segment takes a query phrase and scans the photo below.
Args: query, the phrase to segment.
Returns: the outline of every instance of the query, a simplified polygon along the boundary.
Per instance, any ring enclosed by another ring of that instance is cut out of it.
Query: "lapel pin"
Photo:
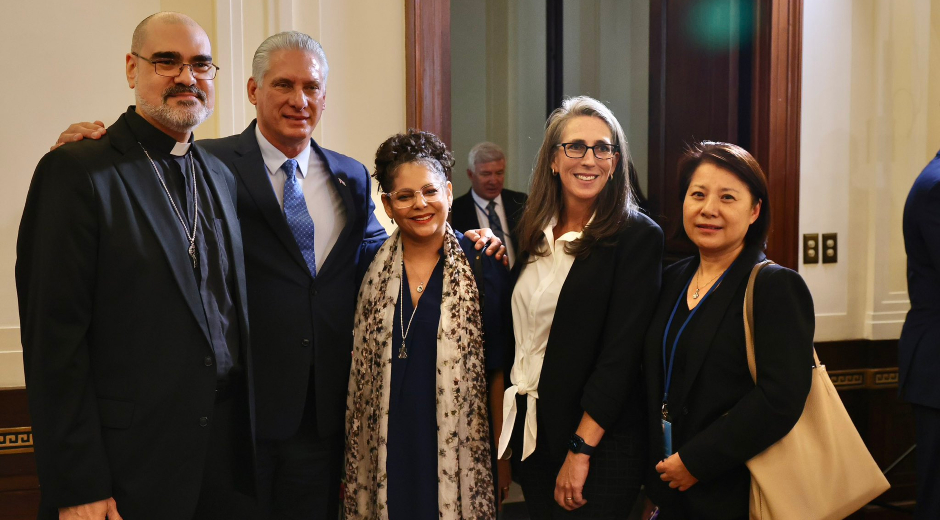
[[[342,184],[345,188],[346,184],[344,180],[343,179],[343,178],[338,177],[337,179],[341,185]]]

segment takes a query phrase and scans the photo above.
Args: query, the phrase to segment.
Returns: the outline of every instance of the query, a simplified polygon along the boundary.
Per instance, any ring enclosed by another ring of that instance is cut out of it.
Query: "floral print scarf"
[[[440,322],[437,337],[436,409],[438,429],[438,504],[441,520],[483,519],[495,518],[487,413],[487,394],[479,298],[473,272],[457,239],[448,225],[444,240],[444,284]],[[387,520],[387,441],[391,372],[393,319],[402,280],[402,251],[400,231],[396,230],[381,247],[364,278],[359,291],[354,331],[354,343],[347,399],[345,467],[346,481],[344,510],[346,519]]]

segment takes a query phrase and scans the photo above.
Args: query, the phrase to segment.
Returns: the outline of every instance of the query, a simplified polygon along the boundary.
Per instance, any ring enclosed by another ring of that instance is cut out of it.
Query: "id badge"
[[[672,441],[672,426],[671,422],[665,419],[661,419],[663,432],[664,458],[668,458],[674,453]]]

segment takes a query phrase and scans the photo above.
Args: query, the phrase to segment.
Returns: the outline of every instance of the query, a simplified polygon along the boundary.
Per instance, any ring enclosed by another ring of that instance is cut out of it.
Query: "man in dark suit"
[[[940,154],[938,154],[916,179],[907,199],[903,215],[903,229],[907,259],[908,289],[911,307],[906,319],[899,342],[900,397],[913,405],[916,427],[918,485],[916,519],[940,519],[940,387],[936,381],[940,373]]]
[[[310,137],[325,107],[328,64],[321,45],[304,33],[286,32],[267,38],[256,51],[248,87],[249,101],[257,107],[257,118],[242,134],[201,143],[230,167],[238,180],[238,207],[245,246],[248,303],[257,383],[259,498],[275,518],[335,518],[338,511],[346,397],[357,290],[355,276],[359,251],[364,242],[386,240],[386,232],[374,217],[370,178],[364,164],[320,146]],[[291,196],[291,183],[299,185]]]
[[[241,237],[234,207],[235,181],[227,167],[192,143],[192,130],[208,117],[214,104],[213,80],[216,72],[207,35],[191,18],[175,13],[159,13],[144,20],[135,30],[125,69],[138,103],[121,116],[101,140],[69,144],[46,154],[37,167],[28,195],[18,236],[16,276],[26,380],[42,496],[39,518],[84,519],[251,518],[250,500],[235,489],[252,489],[252,445],[247,313]]]
[[[505,176],[506,159],[503,150],[497,145],[490,142],[481,142],[474,146],[469,153],[467,174],[471,182],[472,188],[468,193],[454,200],[452,208],[452,224],[455,229],[462,232],[472,229],[489,227],[506,245],[510,266],[515,261],[518,245],[518,238],[515,233],[515,227],[527,198],[526,194],[503,188]]]

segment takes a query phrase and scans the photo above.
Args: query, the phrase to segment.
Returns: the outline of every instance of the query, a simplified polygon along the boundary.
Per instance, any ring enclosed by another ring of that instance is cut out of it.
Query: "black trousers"
[[[603,520],[610,519],[627,519],[637,498],[642,480],[642,465],[646,455],[641,446],[625,434],[607,432],[591,457],[589,472],[583,490],[583,497],[588,503],[573,511],[567,511],[556,503],[554,497],[555,482],[564,458],[552,457],[547,449],[538,447],[525,461],[516,462],[514,472],[522,488],[530,520],[574,519],[579,518]]]
[[[258,495],[260,504],[267,517],[273,520],[334,520],[338,518],[340,503],[340,486],[343,458],[343,436],[339,435],[323,438],[318,435],[311,395],[299,430],[291,437],[284,440],[269,440],[259,439],[257,445],[257,462],[259,485]]]
[[[917,490],[917,501],[914,520],[935,520],[940,518],[940,409],[914,404],[913,408],[915,419],[917,445],[916,450]]]

